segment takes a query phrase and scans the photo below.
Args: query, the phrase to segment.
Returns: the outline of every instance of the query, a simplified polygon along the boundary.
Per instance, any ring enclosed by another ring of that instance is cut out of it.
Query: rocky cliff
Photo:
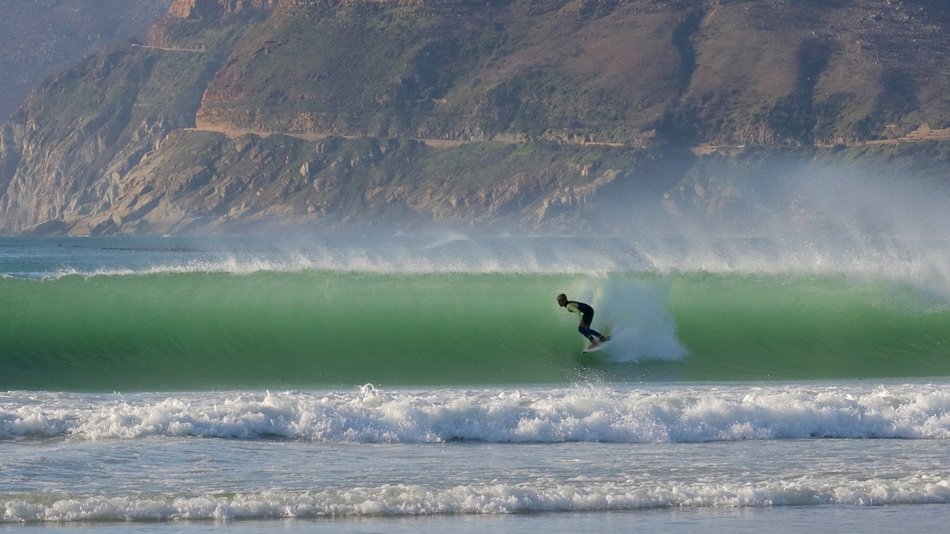
[[[825,2],[685,0],[496,0],[481,2],[446,0],[175,0],[145,45],[118,44],[89,57],[41,84],[0,132],[0,231],[74,234],[221,231],[264,225],[332,226],[336,225],[507,224],[548,229],[621,226],[624,205],[676,215],[686,210],[708,212],[724,220],[742,209],[732,186],[726,186],[712,161],[731,161],[737,177],[755,175],[791,153],[806,166],[823,161],[861,161],[861,168],[893,164],[908,179],[945,181],[950,104],[944,90],[950,83],[949,15],[938,0]]]

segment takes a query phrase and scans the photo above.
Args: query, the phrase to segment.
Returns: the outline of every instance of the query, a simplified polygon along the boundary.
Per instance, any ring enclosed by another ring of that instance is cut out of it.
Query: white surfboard
[[[583,351],[585,353],[596,352],[604,349],[610,344],[611,340],[610,339],[600,342],[595,346],[590,346],[586,347]]]

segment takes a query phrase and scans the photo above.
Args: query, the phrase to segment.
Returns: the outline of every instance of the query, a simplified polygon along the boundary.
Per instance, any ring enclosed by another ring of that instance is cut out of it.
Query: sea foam
[[[557,511],[616,511],[669,508],[736,508],[813,505],[848,505],[929,504],[950,502],[950,481],[939,476],[916,475],[894,479],[872,479],[861,482],[834,479],[817,481],[809,477],[771,482],[730,484],[698,482],[664,483],[631,480],[605,483],[494,483],[443,487],[399,484],[305,491],[270,491],[228,494],[104,497],[65,494],[40,498],[22,496],[0,502],[4,507],[0,523],[101,521],[236,520],[297,518],[392,516],[412,516],[438,514],[500,514]]]
[[[385,391],[366,386],[358,390],[341,392],[213,393],[94,395],[54,393],[9,393],[0,400],[0,439],[47,438],[78,440],[136,439],[157,436],[206,438],[287,439],[314,442],[365,443],[433,443],[455,441],[510,443],[610,442],[615,443],[688,443],[718,441],[836,438],[950,439],[950,390],[944,385],[920,385],[873,386],[729,386],[628,388],[584,385],[571,388],[552,389]]]

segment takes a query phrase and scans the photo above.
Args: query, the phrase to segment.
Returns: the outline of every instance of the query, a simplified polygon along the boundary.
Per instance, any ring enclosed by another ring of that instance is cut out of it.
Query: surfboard
[[[610,344],[611,340],[607,339],[606,341],[602,341],[597,345],[592,347],[588,346],[583,350],[583,354],[584,353],[596,352],[604,349]]]

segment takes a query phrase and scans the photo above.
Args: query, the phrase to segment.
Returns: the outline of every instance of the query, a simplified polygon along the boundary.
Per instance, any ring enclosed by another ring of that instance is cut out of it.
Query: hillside
[[[671,217],[702,213],[726,222],[746,208],[736,184],[753,182],[774,163],[795,160],[801,170],[839,164],[945,188],[950,132],[950,41],[947,30],[950,14],[938,0],[872,1],[524,0],[175,0],[165,18],[151,29],[147,45],[115,44],[41,83],[0,132],[0,231],[79,234],[232,231],[276,225],[300,227],[458,225],[509,225],[535,229],[618,228],[629,218],[603,218],[610,204]],[[723,181],[725,167],[735,175]]]
[[[198,114],[199,124],[230,124],[249,129],[472,140],[488,139],[503,134],[526,137],[645,144],[655,135],[671,140],[775,144],[804,144],[895,136],[928,121],[935,129],[950,126],[950,105],[945,92],[950,82],[950,40],[947,36],[947,10],[936,1],[892,2],[757,1],[753,2],[579,1],[494,2],[491,8],[468,2],[286,2],[236,45],[227,63],[210,82]]]
[[[22,102],[30,90],[52,72],[73,63],[102,46],[116,40],[146,39],[149,26],[166,12],[173,0],[0,0],[0,11],[4,14],[0,21],[0,70],[4,75],[0,80],[0,116],[5,120]]]

